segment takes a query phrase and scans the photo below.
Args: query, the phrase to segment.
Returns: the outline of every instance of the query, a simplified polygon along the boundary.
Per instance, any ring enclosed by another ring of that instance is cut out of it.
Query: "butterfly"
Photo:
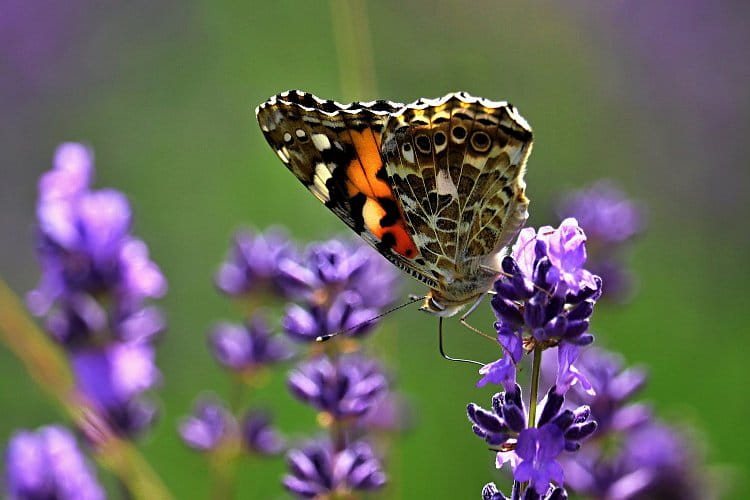
[[[309,93],[292,90],[271,97],[256,109],[257,120],[267,141],[286,167],[326,206],[389,261],[430,288],[421,309],[443,317],[452,316],[467,305],[478,303],[502,272],[500,262],[504,252],[527,220],[529,199],[525,196],[524,170],[532,147],[532,130],[512,104],[474,97],[465,92],[451,93],[436,99],[420,99],[408,105],[384,100],[346,104],[321,99]]]

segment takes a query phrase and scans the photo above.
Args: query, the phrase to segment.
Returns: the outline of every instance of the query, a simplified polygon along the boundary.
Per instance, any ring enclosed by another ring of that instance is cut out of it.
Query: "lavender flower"
[[[268,325],[262,317],[257,316],[242,325],[223,323],[217,326],[210,335],[209,342],[213,354],[220,363],[229,369],[242,372],[252,371],[264,365],[268,365],[289,359],[293,354],[289,346],[279,336],[273,336]]]
[[[581,227],[585,230],[589,240],[598,244],[618,244],[629,240],[642,232],[644,225],[644,216],[640,207],[626,196],[611,180],[601,180],[587,189],[570,193],[564,197],[558,208],[557,212],[561,219],[571,217],[576,219]]]
[[[563,199],[558,208],[558,214],[561,218],[574,217],[586,232],[591,253],[590,268],[597,274],[602,277],[605,284],[604,292],[608,298],[624,299],[631,288],[632,278],[624,263],[623,253],[628,243],[635,237],[642,232],[645,224],[643,210],[625,195],[613,182],[604,180],[597,183],[587,189],[571,193]]]
[[[290,390],[298,399],[309,404],[319,410],[327,412],[337,419],[362,416],[372,408],[387,392],[388,382],[377,363],[357,355],[343,355],[333,362],[323,355],[309,360],[297,367],[289,376],[288,385]]]
[[[566,472],[566,480],[573,491],[597,498],[625,500],[656,498],[707,498],[709,492],[702,476],[696,469],[697,456],[687,442],[677,431],[657,422],[646,405],[629,401],[645,384],[645,374],[639,369],[625,368],[621,358],[601,350],[589,349],[584,352],[578,361],[579,368],[592,383],[596,391],[594,395],[578,390],[568,391],[567,402],[575,404],[585,403],[590,405],[592,414],[599,426],[578,453],[564,458],[561,462]],[[547,378],[553,378],[548,366]]]
[[[543,226],[537,233],[531,228],[522,230],[510,256],[504,258],[501,265],[505,273],[495,284],[496,295],[491,302],[497,318],[498,341],[509,355],[482,368],[480,372],[484,377],[478,382],[480,386],[490,382],[500,383],[507,387],[515,384],[515,366],[522,357],[524,344],[528,350],[538,345],[543,348],[558,346],[558,377],[556,383],[557,390],[563,393],[576,382],[591,387],[574,365],[580,347],[591,343],[594,337],[588,333],[589,320],[601,291],[601,280],[582,267],[586,260],[585,235],[574,219],[565,219],[558,229]]]
[[[515,385],[512,389],[495,395],[492,400],[492,410],[486,410],[473,403],[468,405],[467,412],[474,433],[497,449],[496,463],[498,468],[508,461],[513,469],[515,480],[521,482],[529,481],[532,488],[540,495],[546,493],[550,484],[554,482],[562,486],[564,477],[558,459],[563,450],[576,451],[580,446],[580,442],[590,436],[596,428],[596,423],[590,420],[590,410],[585,405],[574,409],[562,409],[565,398],[552,386],[541,406],[541,410],[534,427],[528,427],[528,416],[524,407],[520,386]]]
[[[106,498],[105,492],[97,482],[93,468],[86,462],[79,449],[72,434],[64,428],[59,426],[41,427],[37,432],[27,431],[19,431],[12,436],[6,452],[6,481],[10,500],[32,500],[47,499],[70,500],[102,500]]]
[[[387,480],[381,465],[369,444],[363,441],[357,441],[337,452],[329,441],[309,443],[300,450],[294,449],[289,452],[287,459],[290,472],[283,479],[283,484],[288,491],[300,498],[336,498],[336,494],[346,494],[352,490],[363,491],[375,490],[383,486]]]
[[[611,434],[609,444],[587,443],[574,457],[570,457],[563,462],[566,472],[566,478],[572,491],[591,497],[610,500],[687,499],[705,499],[714,497],[698,467],[695,453],[684,437],[665,425],[649,422],[617,437]]]
[[[72,354],[72,365],[78,388],[100,411],[108,420],[113,429],[123,435],[134,436],[152,423],[156,414],[155,406],[141,397],[143,393],[155,387],[161,380],[160,374],[154,363],[154,351],[148,344],[115,343],[105,348],[92,348],[79,350]]]
[[[285,260],[281,266],[285,280],[301,301],[301,305],[290,305],[282,324],[292,338],[301,341],[312,341],[319,337],[333,333],[344,332],[356,336],[371,331],[376,322],[371,320],[377,316],[382,308],[392,301],[396,277],[391,265],[364,245],[349,245],[337,240],[310,246],[303,261],[299,262]]]
[[[592,415],[598,425],[597,435],[613,432],[627,431],[649,421],[652,417],[650,409],[644,404],[631,402],[632,397],[645,385],[646,375],[643,370],[636,368],[625,368],[621,357],[600,349],[592,348],[584,351],[576,362],[577,366],[587,379],[591,381],[595,394],[577,389],[567,393],[567,400],[574,404],[587,404],[591,409]],[[546,365],[542,372],[549,377]]]
[[[247,413],[242,421],[241,428],[243,443],[248,450],[261,455],[265,455],[269,456],[278,454],[282,451],[285,445],[285,441],[278,431],[272,426],[270,418],[266,413],[257,410]]]
[[[120,193],[113,190],[89,191],[88,186],[93,174],[93,158],[90,152],[81,144],[67,143],[59,147],[55,155],[55,168],[40,179],[37,212],[39,223],[39,237],[38,252],[43,274],[38,288],[29,294],[28,302],[33,312],[42,316],[56,303],[64,311],[70,309],[79,312],[78,317],[85,327],[101,327],[101,321],[88,324],[85,319],[100,317],[107,313],[91,311],[94,303],[86,300],[87,296],[97,299],[104,293],[113,300],[113,319],[131,315],[141,307],[144,299],[162,296],[166,290],[166,281],[156,265],[149,259],[146,244],[130,235],[131,214],[127,199]]]
[[[365,307],[361,296],[354,292],[346,291],[336,296],[330,304],[321,305],[315,304],[307,304],[305,308],[296,304],[290,304],[282,321],[282,327],[293,340],[305,342],[315,341],[319,337],[334,333],[344,333],[349,336],[359,336],[369,332],[373,329],[377,322],[371,320],[379,314],[379,310]]]
[[[152,388],[160,379],[150,342],[164,329],[165,322],[160,310],[145,303],[149,299],[160,297],[166,292],[166,281],[157,266],[150,260],[146,244],[131,235],[131,211],[126,197],[118,191],[107,189],[94,191],[89,188],[93,175],[93,154],[84,145],[66,142],[57,148],[54,159],[54,168],[40,178],[37,209],[38,225],[38,255],[43,275],[37,288],[28,294],[28,303],[33,313],[47,316],[47,327],[53,337],[69,350],[78,389],[97,408],[119,434],[131,436],[148,426],[154,419],[155,407],[140,397],[143,392]]]
[[[524,500],[567,500],[568,496],[564,489],[559,487],[550,487],[549,491],[542,495],[538,494],[533,488],[527,488],[522,497],[517,494],[515,490],[510,497],[506,497],[503,493],[499,491],[494,483],[487,483],[482,490],[482,500],[520,500],[521,497]]]
[[[296,249],[283,232],[276,229],[270,229],[265,232],[238,231],[234,238],[233,246],[227,258],[221,265],[215,277],[216,285],[221,291],[230,296],[240,296],[252,293],[264,292],[286,297],[289,291],[285,285],[280,270],[280,263],[286,260],[296,261]]]
[[[281,265],[281,271],[285,279],[296,291],[297,296],[310,303],[321,304],[330,304],[337,295],[345,291],[356,293],[361,298],[363,307],[380,308],[392,302],[397,276],[388,262],[364,244],[350,244],[334,239],[328,241],[311,245],[307,250],[304,258],[300,263],[286,259]]]
[[[185,443],[191,448],[202,451],[209,451],[217,448],[222,441],[229,436],[236,434],[237,423],[232,416],[219,402],[212,398],[204,398],[195,403],[192,415],[184,418],[179,425],[179,433]]]

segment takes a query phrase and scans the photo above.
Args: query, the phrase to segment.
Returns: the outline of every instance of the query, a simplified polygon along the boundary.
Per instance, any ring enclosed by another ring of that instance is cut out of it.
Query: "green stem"
[[[536,417],[540,371],[542,356],[543,351],[541,347],[535,347],[534,352],[532,369],[531,390],[529,408],[529,420],[528,427],[536,427]]]
[[[376,98],[375,74],[367,8],[367,3],[362,0],[330,0],[330,4],[334,37],[338,58],[342,96],[343,100],[370,100]]]

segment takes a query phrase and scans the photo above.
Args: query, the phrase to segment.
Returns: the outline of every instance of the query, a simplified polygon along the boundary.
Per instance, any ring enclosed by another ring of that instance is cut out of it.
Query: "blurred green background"
[[[550,1],[369,2],[352,28],[338,31],[332,19],[343,7],[337,2],[265,2],[196,0],[58,1],[0,0],[0,272],[20,295],[35,286],[38,275],[32,244],[37,177],[50,166],[55,145],[66,140],[84,141],[96,149],[98,187],[112,186],[128,194],[136,214],[135,228],[169,279],[170,293],[162,303],[171,324],[158,350],[164,377],[161,420],[141,448],[177,498],[203,498],[208,494],[204,461],[180,443],[174,425],[198,393],[210,390],[226,395],[230,385],[205,348],[207,328],[218,319],[240,317],[229,302],[215,292],[211,279],[236,227],[282,225],[302,243],[345,233],[345,227],[297,183],[264,143],[252,110],[271,94],[295,87],[337,100],[385,98],[405,102],[458,90],[514,103],[536,131],[527,179],[532,225],[555,223],[551,210],[562,191],[587,185],[603,177],[614,179],[649,208],[649,232],[636,244],[632,265],[641,282],[633,303],[623,307],[601,307],[593,319],[598,343],[623,353],[629,362],[647,365],[652,378],[645,394],[665,420],[694,425],[695,438],[730,489],[732,499],[749,497],[750,453],[746,442],[748,363],[748,230],[749,35],[747,2]],[[475,389],[476,371],[440,360],[436,346],[436,320],[408,309],[392,315],[370,344],[386,357],[413,409],[414,427],[397,442],[388,461],[393,481],[388,498],[475,498],[484,483],[500,477],[484,444],[472,435],[463,410],[469,400],[487,404],[494,388]],[[17,427],[34,427],[61,419],[11,354],[0,347],[0,443]],[[272,406],[282,429],[296,435],[313,429],[313,413],[284,393],[282,368],[257,399]],[[279,482],[283,459],[242,464],[239,483],[240,498],[284,498]],[[482,359],[484,342],[450,322],[447,345],[452,353]],[[374,77],[358,85],[340,56],[370,46]],[[473,322],[491,328],[488,307]],[[421,286],[408,281],[403,292],[420,292]]]

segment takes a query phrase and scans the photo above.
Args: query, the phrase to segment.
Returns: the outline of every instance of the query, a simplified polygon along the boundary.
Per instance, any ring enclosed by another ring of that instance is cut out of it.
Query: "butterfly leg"
[[[469,315],[473,313],[481,303],[487,294],[495,294],[495,291],[490,291],[481,295],[459,319],[460,323],[468,329],[473,332],[478,334],[494,343],[498,342],[496,338],[489,335],[483,332],[477,328],[472,325],[468,323],[467,319]],[[500,344],[504,352],[512,358],[509,359],[513,360],[513,358],[504,346]],[[512,362],[515,364],[515,361]]]
[[[483,332],[477,328],[472,325],[468,323],[467,319],[478,307],[482,302],[486,294],[482,294],[470,307],[459,319],[460,323],[471,331],[480,335],[494,342],[496,342],[495,338]]]
[[[443,318],[442,316],[438,318],[439,322],[439,349],[441,356],[445,359],[449,361],[460,362],[474,364],[481,366],[485,364],[474,360],[455,358],[446,355],[444,348],[443,339]]]

